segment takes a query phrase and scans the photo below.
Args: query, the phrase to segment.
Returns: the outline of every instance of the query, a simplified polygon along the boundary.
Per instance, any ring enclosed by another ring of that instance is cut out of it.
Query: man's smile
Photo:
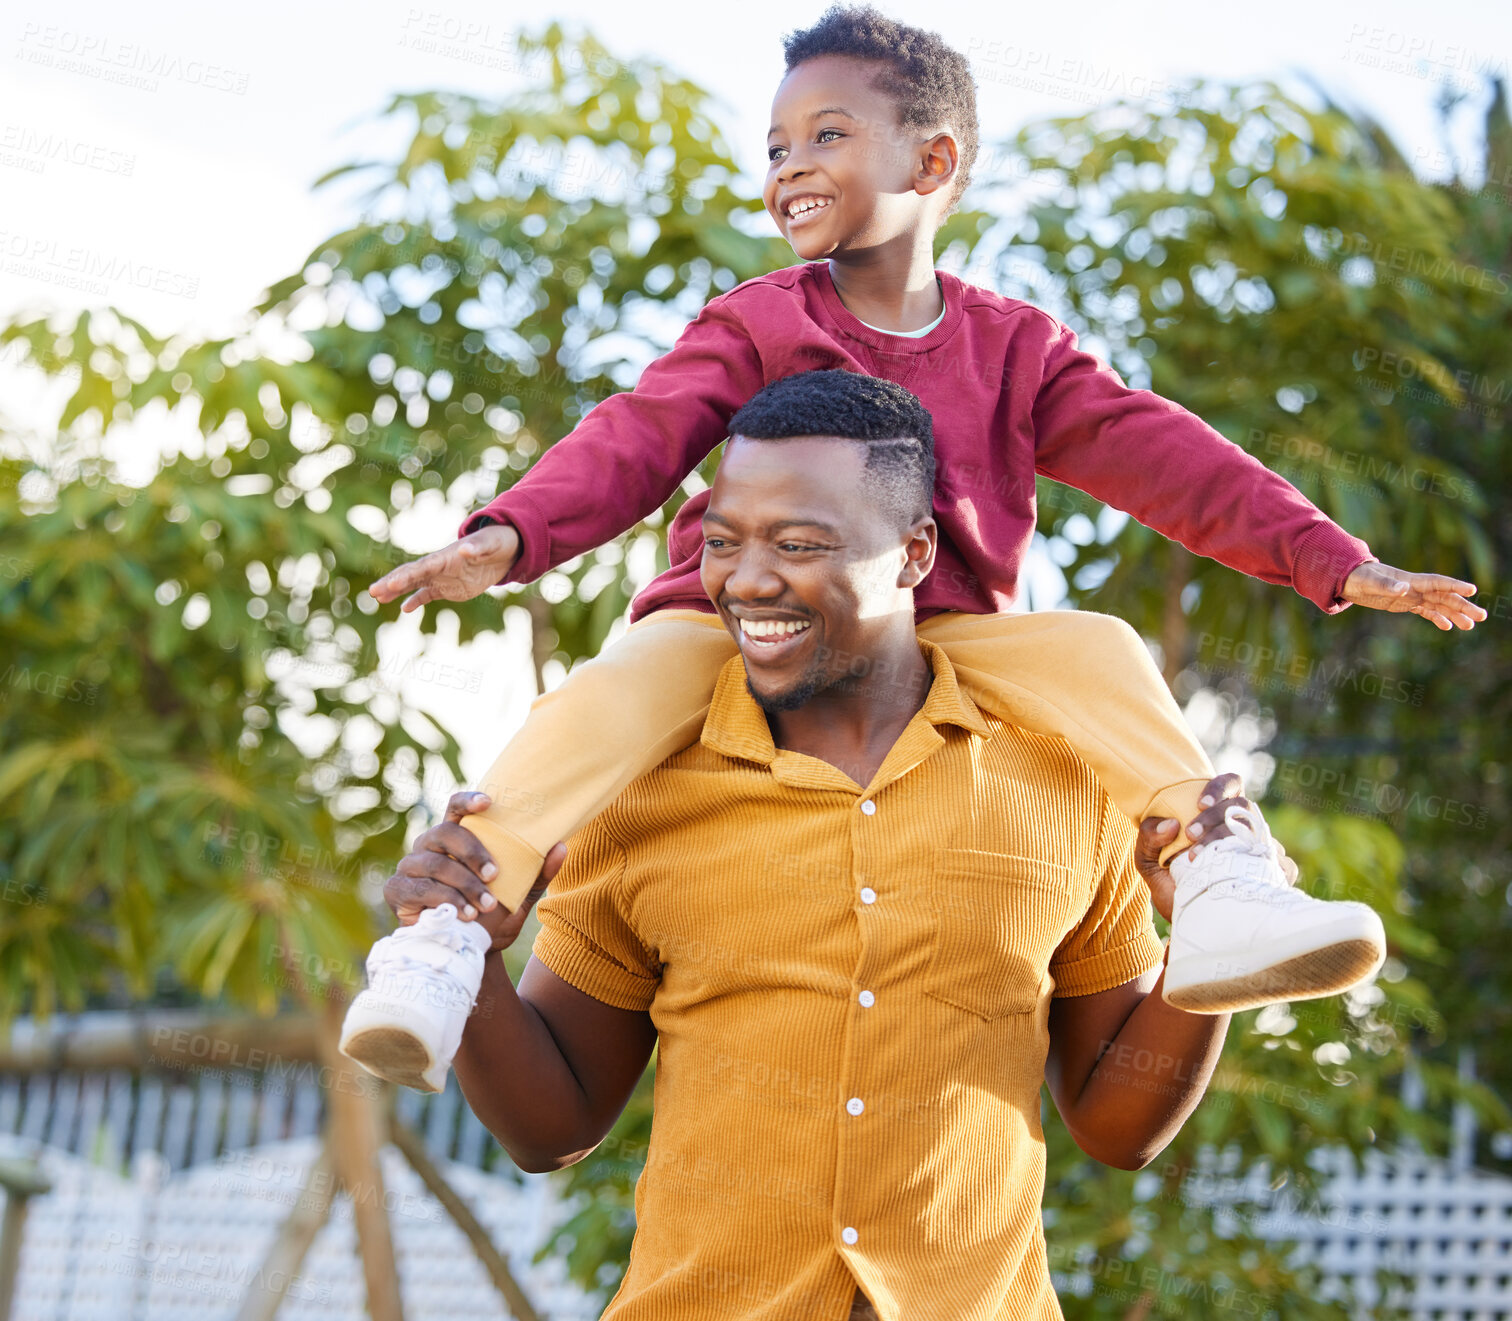
[[[763,640],[778,640],[810,627],[809,623],[805,621],[751,620],[743,618],[739,620],[742,633],[754,639]]]
[[[811,629],[811,621],[807,619],[774,617],[756,618],[731,614],[738,627],[738,639],[742,654],[760,664],[769,664],[785,660],[803,646]]]

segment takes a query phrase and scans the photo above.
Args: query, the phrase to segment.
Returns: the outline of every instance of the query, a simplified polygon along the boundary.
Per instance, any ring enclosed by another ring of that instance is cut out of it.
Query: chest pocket
[[[935,920],[934,945],[923,988],[928,995],[987,1020],[1037,1010],[1050,959],[1063,936],[1072,900],[1072,870],[1048,861],[1009,854],[953,849],[940,853],[930,901]]]

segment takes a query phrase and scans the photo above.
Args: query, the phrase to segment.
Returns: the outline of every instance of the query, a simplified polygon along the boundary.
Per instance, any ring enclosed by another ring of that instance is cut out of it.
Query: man
[[[1158,995],[1162,958],[1147,895],[1169,917],[1173,883],[1156,858],[1176,823],[1148,821],[1138,834],[1063,740],[1030,734],[983,714],[959,686],[945,653],[915,634],[913,596],[935,554],[929,416],[907,390],[874,378],[835,372],[788,427],[742,425],[785,380],[766,387],[736,419],[704,518],[703,585],[741,651],[723,670],[701,741],[636,781],[575,839],[565,867],[559,844],[537,883],[542,927],[517,992],[492,958],[454,1065],[468,1102],[522,1168],[541,1172],[581,1160],[607,1133],[658,1046],[655,1129],[635,1200],[638,1226],[630,1267],[605,1321],[731,1317],[787,1321],[1057,1318],[1039,1215],[1045,1162],[1038,1093],[1043,1079],[1076,1142],[1094,1158],[1138,1169],[1163,1149],[1198,1102],[1222,1047],[1228,1016],[1185,1014]],[[422,835],[385,892],[402,920],[445,902],[474,910],[501,950],[517,937],[530,902],[508,915],[482,901],[488,854],[459,821],[483,796],[455,795],[445,823]],[[1212,782],[1198,827],[1205,849],[1248,809],[1231,775]],[[875,437],[877,416],[898,420],[883,440]],[[1151,1061],[1144,1074],[1112,1061]]]

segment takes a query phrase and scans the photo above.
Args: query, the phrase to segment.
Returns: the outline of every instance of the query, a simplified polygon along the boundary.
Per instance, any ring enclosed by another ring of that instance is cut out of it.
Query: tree
[[[771,245],[736,227],[752,203],[731,190],[734,169],[699,88],[650,63],[626,64],[555,27],[521,44],[550,74],[502,108],[443,93],[396,97],[385,113],[417,121],[412,147],[397,165],[361,167],[374,179],[368,220],[320,245],[300,273],[276,285],[235,336],[203,342],[159,337],[121,313],[16,317],[0,333],[20,361],[68,385],[54,440],[3,435],[6,547],[0,597],[7,661],[0,721],[0,839],[12,901],[0,909],[0,963],[8,1013],[79,1006],[118,987],[146,995],[170,966],[185,991],[273,1009],[287,989],[311,994],[332,977],[345,980],[374,932],[356,885],[366,867],[385,874],[402,847],[428,757],[460,776],[455,739],[394,699],[378,663],[379,613],[363,587],[407,555],[390,541],[391,524],[412,503],[444,488],[464,506],[518,475],[600,396],[628,382],[709,294],[770,265]],[[621,545],[566,569],[567,590],[530,591],[546,654],[591,655],[629,598]],[[178,444],[144,486],[124,482],[114,457],[130,435]],[[488,596],[459,609],[462,640],[499,625],[499,601]]]

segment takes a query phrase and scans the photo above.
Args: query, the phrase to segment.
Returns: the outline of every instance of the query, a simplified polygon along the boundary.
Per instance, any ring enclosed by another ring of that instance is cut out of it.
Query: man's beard
[[[790,689],[782,693],[766,695],[757,692],[747,672],[747,690],[763,711],[770,714],[795,710],[805,705],[820,693],[834,690],[842,694],[854,689],[860,680],[857,676],[849,673],[826,677],[817,667],[811,670]]]
[[[767,695],[757,692],[747,674],[747,691],[765,713],[772,714],[798,709],[809,702],[819,692],[829,686],[820,678],[811,674],[800,680],[796,686],[783,693]]]

